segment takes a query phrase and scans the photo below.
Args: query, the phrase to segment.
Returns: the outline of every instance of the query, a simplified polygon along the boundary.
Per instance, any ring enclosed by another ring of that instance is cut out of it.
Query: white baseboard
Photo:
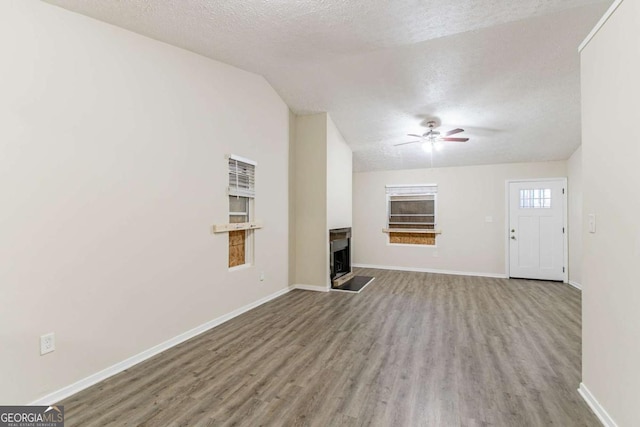
[[[581,291],[582,291],[582,285],[580,283],[573,281],[569,280],[568,283],[568,284]]]
[[[87,377],[44,396],[28,404],[29,405],[51,405],[60,401],[127,369],[183,342],[211,329],[261,305],[289,292],[292,288],[286,288],[281,290],[203,324],[170,339]]]
[[[291,285],[291,289],[296,289],[313,291],[322,292],[329,292],[330,289],[328,287],[324,287],[315,285],[297,284]]]
[[[374,265],[366,264],[353,264],[353,267],[364,268],[368,268],[390,270],[402,271],[421,272],[452,275],[472,276],[479,277],[502,278],[507,278],[506,274],[485,273],[444,270],[425,268],[406,267],[392,266]]]
[[[600,404],[587,388],[584,383],[580,383],[578,390],[579,393],[600,421],[605,427],[617,427],[617,425],[612,418]]]

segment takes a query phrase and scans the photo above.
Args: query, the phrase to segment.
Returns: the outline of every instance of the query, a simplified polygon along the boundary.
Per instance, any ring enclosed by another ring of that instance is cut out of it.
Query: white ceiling
[[[424,133],[421,124],[426,117],[438,117],[444,128],[465,127],[469,143],[449,143],[433,158],[433,166],[449,166],[567,159],[580,142],[579,56],[576,48],[612,2],[608,0],[363,0],[354,1],[320,0],[50,0],[46,1],[265,76],[296,114],[328,111],[354,152],[354,171],[430,167],[429,157],[417,143],[394,148],[393,144],[412,140],[406,133]]]

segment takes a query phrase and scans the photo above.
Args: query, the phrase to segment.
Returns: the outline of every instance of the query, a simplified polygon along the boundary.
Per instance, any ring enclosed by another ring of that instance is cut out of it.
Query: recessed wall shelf
[[[255,222],[237,223],[233,223],[219,224],[213,225],[212,230],[213,233],[227,233],[231,231],[246,230],[258,229],[263,227],[262,222],[254,221]]]

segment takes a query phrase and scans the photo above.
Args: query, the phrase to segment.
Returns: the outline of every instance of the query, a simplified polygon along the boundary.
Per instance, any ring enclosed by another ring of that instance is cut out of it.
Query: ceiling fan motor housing
[[[404,145],[411,144],[419,142],[425,142],[433,144],[437,142],[443,141],[452,142],[465,142],[469,140],[469,138],[465,138],[451,137],[451,136],[459,133],[464,132],[464,129],[458,128],[448,131],[443,134],[435,129],[438,124],[435,120],[429,120],[426,124],[428,131],[421,135],[413,134],[408,134],[408,136],[419,138],[419,140],[415,141],[405,142],[407,143],[394,144],[394,146]]]
[[[439,137],[440,136],[440,132],[433,129],[436,127],[437,123],[434,121],[427,121],[427,126],[429,130],[425,133],[424,132],[423,137],[429,139],[433,140]]]

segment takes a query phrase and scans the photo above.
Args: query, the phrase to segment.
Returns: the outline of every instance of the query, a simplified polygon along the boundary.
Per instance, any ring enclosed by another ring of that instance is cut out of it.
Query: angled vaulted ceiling
[[[566,159],[580,143],[580,117],[578,44],[608,7],[612,0],[412,0],[307,1],[227,0],[46,0],[66,8],[263,75],[297,114],[328,111],[354,152],[355,171],[430,167],[430,157],[415,144],[398,147],[392,145],[411,140],[406,133],[423,133],[421,124],[427,116],[439,118],[443,128],[464,127],[470,142],[450,144],[434,155],[433,166],[444,166]]]

